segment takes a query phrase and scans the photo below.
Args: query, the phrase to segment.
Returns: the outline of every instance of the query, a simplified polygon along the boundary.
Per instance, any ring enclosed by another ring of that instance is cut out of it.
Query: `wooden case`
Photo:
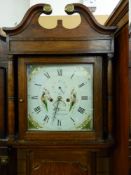
[[[96,174],[96,152],[103,150],[109,151],[114,147],[113,124],[113,118],[115,118],[113,110],[113,82],[114,46],[114,34],[116,30],[116,27],[105,27],[98,24],[88,8],[80,4],[71,4],[66,7],[66,11],[68,14],[79,13],[81,20],[80,25],[74,29],[63,28],[62,21],[58,20],[58,25],[53,29],[47,29],[40,26],[38,22],[38,18],[42,13],[49,14],[51,13],[50,5],[44,4],[38,4],[29,9],[29,10],[20,24],[14,28],[3,28],[7,35],[8,57],[8,82],[7,87],[8,93],[7,92],[8,119],[8,142],[12,147],[16,149],[18,165],[17,168],[18,174],[31,175],[43,174],[48,175],[54,174],[73,175],[80,174],[85,175],[89,174],[90,175]],[[90,132],[37,132],[27,131],[27,123],[26,119],[27,113],[27,88],[26,65],[31,64],[37,64],[70,64],[74,63],[79,64],[85,64],[92,63],[94,66],[94,119],[94,130]],[[24,162],[21,168],[21,162]]]

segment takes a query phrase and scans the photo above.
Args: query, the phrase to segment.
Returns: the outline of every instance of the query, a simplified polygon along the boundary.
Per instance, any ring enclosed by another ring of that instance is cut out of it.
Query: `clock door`
[[[102,92],[102,86],[101,81],[103,72],[99,71],[102,64],[101,57],[78,57],[72,56],[64,58],[63,59],[61,55],[61,60],[56,57],[48,57],[28,59],[23,57],[19,59],[19,63],[20,67],[18,67],[19,73],[19,78],[18,80],[19,84],[18,88],[19,96],[19,119],[20,133],[19,138],[24,139],[34,140],[36,138],[42,140],[47,139],[47,137],[55,140],[54,133],[56,134],[57,139],[67,139],[71,140],[75,137],[78,139],[94,140],[98,139],[103,136],[101,135],[102,125],[102,100],[101,96]]]
[[[19,154],[18,161],[18,173],[30,175],[78,175],[95,175],[95,155],[94,153],[90,153],[86,150],[81,151],[80,149],[73,150],[73,148],[67,149],[60,147],[59,146],[59,150],[57,149],[49,149],[49,146],[48,148],[40,149],[42,148],[36,149],[22,149],[18,150],[18,156]]]

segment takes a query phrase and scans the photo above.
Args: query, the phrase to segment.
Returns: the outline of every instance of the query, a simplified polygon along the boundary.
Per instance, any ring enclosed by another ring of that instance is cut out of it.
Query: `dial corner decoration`
[[[27,96],[28,102],[28,130],[43,131],[89,131],[93,130],[93,64],[60,64],[56,65],[50,64],[44,65],[46,64],[29,64],[27,67],[27,92],[28,98]]]

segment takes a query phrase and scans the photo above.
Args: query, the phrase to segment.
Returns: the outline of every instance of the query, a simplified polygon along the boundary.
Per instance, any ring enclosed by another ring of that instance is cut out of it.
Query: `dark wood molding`
[[[110,34],[116,32],[116,27],[105,27],[101,25],[98,24],[91,13],[88,8],[80,4],[72,4],[74,5],[74,9],[73,13],[77,12],[80,13],[81,19],[81,23],[77,28],[70,30],[63,27],[62,22],[63,21],[58,21],[58,25],[53,29],[49,30],[42,27],[38,24],[38,19],[41,13],[43,13],[43,6],[45,6],[45,4],[40,4],[32,7],[26,14],[23,20],[17,27],[13,28],[4,28],[3,30],[6,32],[8,40],[8,50],[9,54],[68,54],[77,53],[75,54],[82,53],[94,53],[94,51],[98,53],[113,53],[114,51],[113,39]],[[79,46],[79,42],[82,41],[81,46],[80,48]],[[50,43],[50,47],[46,46]],[[90,36],[89,34],[88,30],[89,32],[90,30]],[[56,48],[56,44],[57,46],[57,51]],[[32,29],[33,26],[33,31]],[[110,46],[111,43],[111,48]]]
[[[42,9],[48,4],[37,4],[33,6],[28,10],[20,24],[15,27],[9,28],[4,27],[3,30],[5,33],[11,36],[12,35],[16,35],[18,31],[18,33],[22,32],[22,30],[26,30],[26,29],[33,21],[38,24],[38,20],[37,22],[34,20],[38,19],[39,15],[43,14],[41,13],[48,14]],[[87,7],[83,5],[78,3],[73,3],[75,4],[68,4],[74,6],[74,10],[70,13],[67,12],[68,15],[71,15],[75,13],[79,13],[80,15],[85,17],[87,21],[92,27],[98,31],[98,32],[107,34],[107,33],[111,34],[110,33],[116,30],[116,27],[111,26],[110,28],[108,25],[108,27],[101,25],[97,22],[95,18]]]

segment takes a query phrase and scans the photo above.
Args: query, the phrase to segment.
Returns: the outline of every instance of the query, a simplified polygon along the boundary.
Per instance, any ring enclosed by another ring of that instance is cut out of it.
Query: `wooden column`
[[[116,175],[127,175],[128,173],[128,142],[129,116],[129,102],[128,83],[128,27],[126,24],[116,37],[116,54],[115,73],[115,79],[116,87],[115,91],[116,95],[116,99],[115,124],[115,131],[116,143],[116,147],[114,151],[113,166],[113,174]]]
[[[7,113],[8,117],[8,138],[10,142],[14,137],[15,129],[15,123],[14,125],[15,119],[14,104],[15,97],[14,96],[14,76],[13,63],[12,56],[9,56],[8,67],[8,74],[7,83],[8,81],[7,86],[7,96],[8,102],[7,100],[8,108],[8,115]]]
[[[127,0],[123,0],[125,1],[121,1],[117,8],[115,10],[111,15],[107,22],[106,21],[106,26],[111,26],[113,25],[118,26],[119,30],[116,32],[115,39],[115,61],[113,77],[115,78],[115,101],[114,101],[116,105],[114,106],[115,110],[115,124],[114,131],[116,143],[113,158],[112,164],[113,166],[113,175],[128,175],[128,150],[129,120],[129,97],[128,70],[128,61],[129,63],[128,56],[129,51],[128,44],[128,25],[129,27],[128,21],[128,17],[129,17],[128,13],[129,9],[128,4],[129,6],[129,1]]]
[[[112,84],[113,83],[112,80],[113,82],[112,77],[113,75],[112,70],[113,72],[112,64],[113,54],[108,54],[108,59],[107,74],[107,85],[108,83],[107,92],[108,101],[107,103],[108,109],[107,107],[108,111],[108,139],[112,139],[113,137],[113,131],[112,120],[112,116],[114,116],[113,113],[113,91],[112,87],[113,89]]]

